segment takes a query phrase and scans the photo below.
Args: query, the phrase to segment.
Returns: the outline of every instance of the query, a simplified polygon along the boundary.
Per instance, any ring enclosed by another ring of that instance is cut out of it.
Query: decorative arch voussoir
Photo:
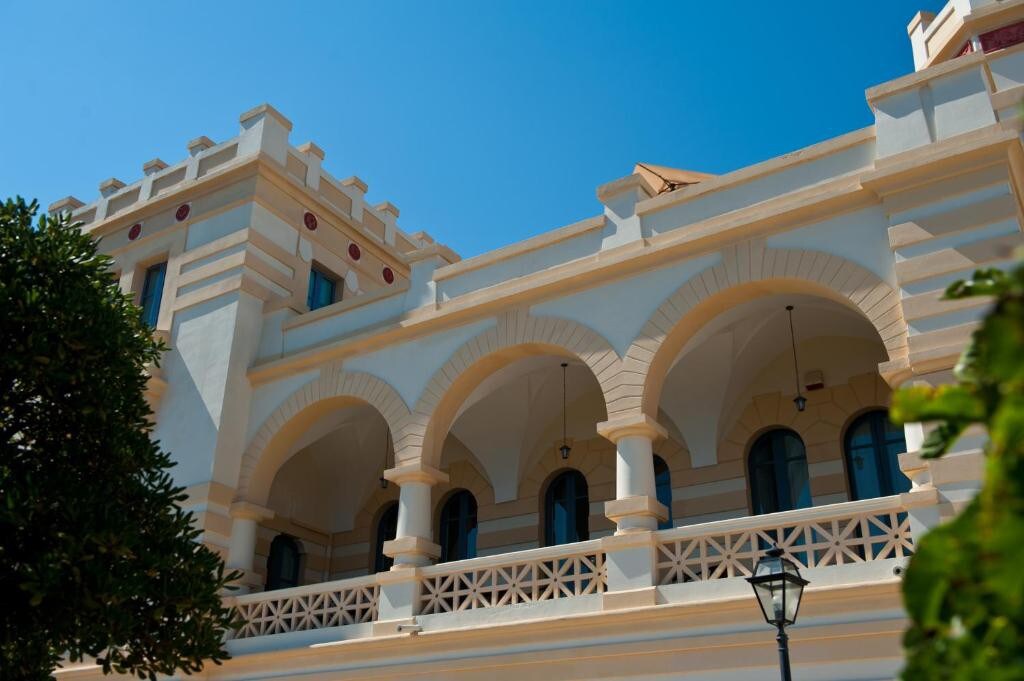
[[[340,398],[351,398],[355,401],[363,402],[375,408],[385,420],[396,444],[403,435],[402,431],[408,422],[409,411],[401,397],[391,385],[378,377],[361,372],[348,372],[335,365],[328,365],[322,369],[319,377],[294,391],[275,411],[268,416],[253,437],[242,458],[237,493],[239,499],[261,503],[263,499],[253,499],[253,484],[269,450],[287,446],[278,440],[286,426],[298,415],[325,401]],[[262,495],[266,490],[258,490],[257,495]]]
[[[674,347],[681,336],[690,333],[683,323],[689,319],[696,327],[706,322],[703,316],[716,314],[707,307],[710,300],[731,290],[738,291],[737,298],[742,302],[744,285],[778,281],[782,290],[793,290],[794,283],[805,282],[818,291],[825,289],[832,298],[844,301],[861,312],[865,319],[874,326],[891,360],[907,355],[907,329],[897,291],[871,271],[840,256],[813,250],[768,248],[761,239],[724,248],[720,262],[692,276],[668,296],[652,314],[624,355],[622,364],[628,366],[629,372],[620,371],[612,390],[623,382],[625,374],[640,374],[643,388],[639,405],[635,399],[624,400],[623,392],[609,392],[615,411],[626,409],[656,417],[661,385],[674,357],[666,359],[665,354],[682,349]],[[701,319],[690,316],[699,308]]]
[[[426,425],[422,440],[424,460],[434,466],[440,459],[440,447],[456,410],[469,394],[468,386],[476,386],[483,375],[494,370],[480,364],[490,357],[519,348],[558,349],[568,356],[574,356],[587,365],[597,379],[608,404],[607,394],[617,386],[622,360],[607,339],[585,325],[567,319],[530,315],[527,309],[508,310],[498,317],[497,324],[467,341],[435,372],[412,411],[413,418]],[[510,353],[509,362],[517,355]]]

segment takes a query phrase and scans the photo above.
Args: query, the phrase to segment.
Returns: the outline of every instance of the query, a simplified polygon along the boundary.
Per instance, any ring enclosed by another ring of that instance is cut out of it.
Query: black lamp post
[[[788,648],[788,638],[784,627],[795,623],[803,591],[808,581],[801,577],[797,565],[792,561],[783,557],[783,550],[774,546],[758,561],[753,576],[746,579],[752,586],[766,621],[777,628],[777,639],[782,681],[792,681]]]

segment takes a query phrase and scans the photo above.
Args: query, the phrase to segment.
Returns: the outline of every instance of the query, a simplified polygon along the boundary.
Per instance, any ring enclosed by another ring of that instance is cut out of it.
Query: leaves
[[[927,421],[933,426],[922,448],[923,457],[943,456],[967,427],[979,423],[989,432],[984,486],[974,499],[955,519],[929,532],[919,544],[906,574],[903,591],[905,604],[913,623],[903,638],[908,660],[902,675],[905,681],[966,680],[1006,681],[1024,679],[1024,431],[1024,265],[1009,273],[993,270],[978,270],[970,281],[953,283],[947,291],[947,297],[995,296],[994,308],[977,330],[954,371],[959,384],[934,388],[916,386],[899,391],[894,397],[892,411],[894,421]]]
[[[63,654],[72,660],[93,657],[104,669],[147,676],[199,671],[206,661],[223,661],[222,634],[233,622],[218,593],[229,579],[218,555],[199,543],[190,515],[177,505],[184,497],[167,472],[173,461],[150,439],[151,413],[144,398],[146,365],[159,359],[160,349],[131,301],[110,278],[111,260],[98,252],[94,240],[63,218],[42,218],[33,226],[37,205],[17,198],[0,205],[0,573],[0,670],[4,679],[47,679]]]

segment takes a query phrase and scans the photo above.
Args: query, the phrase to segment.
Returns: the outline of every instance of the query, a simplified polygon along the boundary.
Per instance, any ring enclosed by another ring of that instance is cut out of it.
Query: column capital
[[[668,435],[667,430],[654,419],[644,414],[640,413],[619,416],[597,424],[597,433],[616,444],[620,439],[630,436],[645,436],[653,441],[666,438]]]
[[[383,476],[384,478],[401,486],[404,482],[419,482],[429,485],[440,483],[448,483],[449,475],[440,470],[419,461],[403,464],[384,471]]]
[[[232,503],[229,510],[232,518],[240,519],[261,520],[272,519],[275,515],[274,511],[265,507],[245,501],[239,500]]]

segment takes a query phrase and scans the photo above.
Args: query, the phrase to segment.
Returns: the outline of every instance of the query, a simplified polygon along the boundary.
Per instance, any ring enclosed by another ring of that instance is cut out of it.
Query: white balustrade
[[[234,598],[233,605],[243,624],[231,638],[238,639],[298,631],[304,631],[353,624],[373,622],[376,618],[379,592],[375,574],[365,577],[338,581],[268,592],[249,594]]]
[[[749,576],[764,551],[776,544],[803,568],[822,568],[909,557],[913,552],[915,534],[926,529],[938,499],[933,488],[887,497],[713,522],[648,533],[653,558],[652,584],[669,585]],[[409,577],[415,585],[411,595],[414,615],[430,615],[509,606],[608,593],[608,553],[619,549],[624,535],[559,546],[554,546],[410,569]],[[381,584],[394,576],[394,572],[270,592],[249,594],[227,599],[244,622],[233,638],[238,639],[377,621]]]
[[[513,554],[466,560],[433,566],[422,570],[420,613],[424,615],[537,602],[605,592],[607,584],[605,557],[599,540],[530,550]]]
[[[659,532],[656,568],[658,585],[750,576],[755,564],[765,551],[775,545],[784,550],[787,556],[806,569],[908,557],[913,553],[913,540],[906,498],[913,495],[897,495],[887,497],[700,524]]]

